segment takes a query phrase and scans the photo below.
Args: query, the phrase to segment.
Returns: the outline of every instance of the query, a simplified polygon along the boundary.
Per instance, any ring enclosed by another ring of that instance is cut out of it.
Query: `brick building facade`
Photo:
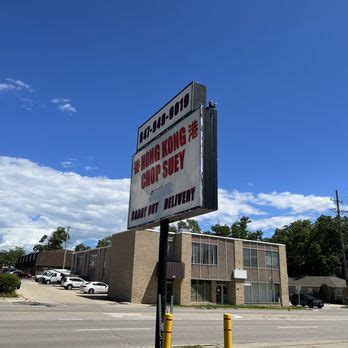
[[[198,302],[228,303],[235,304],[262,303],[279,304],[285,306],[289,304],[286,252],[284,245],[256,241],[250,241],[204,234],[196,234],[188,232],[170,233],[168,247],[167,288],[168,296],[173,295],[176,304],[188,304]],[[115,234],[112,239],[112,246],[104,248],[79,252],[74,254],[72,271],[91,280],[102,280],[109,283],[109,296],[116,300],[137,303],[156,303],[157,269],[159,233],[151,230],[143,231],[127,231]]]
[[[34,275],[47,269],[58,268],[62,268],[64,260],[64,250],[60,249],[59,250],[43,251],[30,253],[21,257],[19,257],[15,266],[16,268],[30,273]],[[73,252],[67,249],[66,253],[65,268],[70,269],[72,264]]]

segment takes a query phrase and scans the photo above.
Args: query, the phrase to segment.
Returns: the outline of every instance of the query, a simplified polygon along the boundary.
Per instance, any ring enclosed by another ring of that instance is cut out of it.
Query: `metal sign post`
[[[169,227],[169,219],[165,219],[160,221],[160,230],[159,251],[158,274],[157,300],[156,323],[156,332],[155,347],[160,348],[162,345],[163,329],[163,325],[166,308],[166,291],[167,269],[167,250]]]

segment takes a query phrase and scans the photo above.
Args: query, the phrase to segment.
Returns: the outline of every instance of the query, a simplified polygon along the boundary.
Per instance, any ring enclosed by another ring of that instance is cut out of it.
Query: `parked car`
[[[61,283],[61,287],[62,285],[65,289],[70,290],[73,288],[79,288],[87,282],[83,279],[79,277],[64,277]]]
[[[65,269],[52,269],[54,270],[50,270],[50,273],[46,275],[43,275],[40,279],[41,282],[46,284],[55,283],[60,283],[63,278],[70,275],[70,271]]]
[[[11,267],[12,268],[5,268],[3,272],[5,274],[10,274],[15,271],[16,271],[16,269]]]
[[[81,286],[80,290],[84,293],[90,293],[88,294],[99,293],[108,293],[108,286],[107,284],[103,282],[94,281],[85,284]]]
[[[51,273],[51,271],[47,270],[40,274],[38,274],[34,276],[34,280],[37,282],[41,282],[41,279],[45,276]]]
[[[21,278],[30,278],[33,276],[29,273],[24,271],[18,270],[14,270],[16,271],[11,272],[11,274],[15,274]]]
[[[300,294],[300,305],[304,307],[307,305],[311,308],[316,307],[321,308],[324,306],[324,302],[321,300],[320,300],[309,294]],[[298,294],[294,294],[290,296],[290,300],[291,304],[296,306],[297,305],[299,304],[299,296]]]

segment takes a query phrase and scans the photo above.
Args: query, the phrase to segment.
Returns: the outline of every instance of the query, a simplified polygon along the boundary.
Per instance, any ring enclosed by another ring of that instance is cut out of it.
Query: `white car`
[[[108,293],[108,286],[107,284],[103,282],[94,281],[85,284],[80,287],[82,288],[80,288],[82,292],[91,294],[96,293]]]
[[[52,271],[44,271],[43,273],[35,275],[34,280],[37,282],[41,282],[41,281],[43,278],[44,277],[52,273],[50,272]]]
[[[79,277],[66,277],[62,280],[61,284],[65,289],[70,290],[73,288],[79,288],[87,282],[83,279]]]

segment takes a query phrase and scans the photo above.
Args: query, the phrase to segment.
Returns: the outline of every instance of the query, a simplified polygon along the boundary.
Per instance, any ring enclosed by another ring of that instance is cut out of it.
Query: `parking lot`
[[[23,298],[29,301],[48,304],[90,304],[96,302],[97,299],[99,303],[109,303],[108,296],[103,294],[85,294],[81,293],[78,289],[66,290],[62,287],[58,285],[51,284],[47,285],[38,283],[30,279],[30,280],[23,279],[21,288],[18,290],[18,294]]]

